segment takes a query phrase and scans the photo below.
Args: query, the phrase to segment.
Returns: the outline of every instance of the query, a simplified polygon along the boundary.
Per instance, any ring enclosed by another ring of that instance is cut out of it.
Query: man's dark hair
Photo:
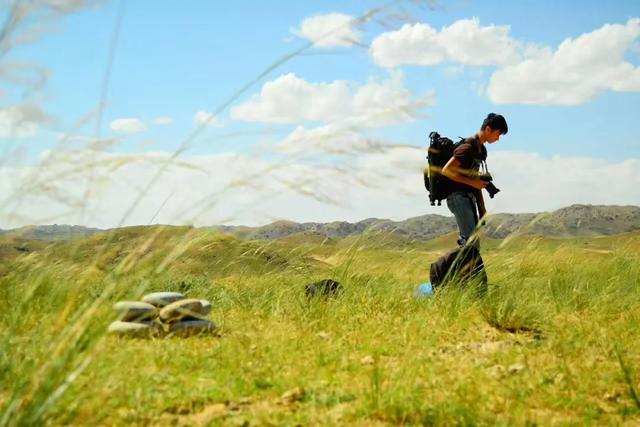
[[[493,130],[500,130],[501,134],[504,135],[508,133],[508,127],[505,119],[502,115],[491,113],[483,120],[482,126],[480,130],[484,130],[488,126]]]

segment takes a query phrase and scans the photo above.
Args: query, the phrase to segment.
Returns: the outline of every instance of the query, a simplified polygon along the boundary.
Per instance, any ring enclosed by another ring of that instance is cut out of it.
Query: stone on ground
[[[210,304],[202,304],[204,300],[192,299],[183,299],[170,304],[160,310],[160,318],[163,322],[170,323],[182,320],[188,317],[197,319],[209,313],[211,309]]]
[[[179,293],[175,292],[156,292],[145,295],[141,300],[145,302],[153,305],[157,307],[163,307],[174,302],[185,299],[185,296]]]
[[[200,300],[201,303],[203,308],[202,315],[208,315],[211,311],[212,307],[211,303],[207,300]]]
[[[160,334],[162,330],[161,326],[154,322],[137,322],[115,321],[109,325],[108,330],[109,333],[116,335],[131,337],[148,337]]]
[[[132,301],[121,301],[116,303],[113,307],[119,316],[119,320],[127,322],[130,321],[140,321],[154,318],[157,313],[157,309],[152,305],[144,302]]]

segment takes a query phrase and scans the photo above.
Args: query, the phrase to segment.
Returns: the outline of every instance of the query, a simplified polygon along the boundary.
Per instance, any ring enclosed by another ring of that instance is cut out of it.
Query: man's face
[[[501,131],[499,130],[492,130],[488,125],[486,129],[489,133],[487,140],[490,143],[494,143],[498,141],[501,135]]]

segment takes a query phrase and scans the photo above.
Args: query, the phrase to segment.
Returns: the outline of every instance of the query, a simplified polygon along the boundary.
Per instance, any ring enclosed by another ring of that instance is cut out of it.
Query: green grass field
[[[478,299],[472,290],[448,287],[430,299],[414,299],[413,289],[428,278],[428,265],[455,242],[452,235],[428,242],[410,242],[382,234],[323,241],[296,236],[276,242],[245,242],[211,232],[185,227],[130,227],[80,240],[48,244],[5,237],[0,248],[0,425],[389,425],[639,425],[640,416],[640,232],[597,238],[555,240],[533,236],[481,241],[490,282],[490,294]],[[128,339],[105,335],[106,327],[113,318],[112,304],[119,299],[136,299],[148,291],[173,290],[213,302],[210,318],[221,326],[217,334],[190,338]],[[346,293],[335,301],[306,301],[304,284],[329,276],[343,283]]]

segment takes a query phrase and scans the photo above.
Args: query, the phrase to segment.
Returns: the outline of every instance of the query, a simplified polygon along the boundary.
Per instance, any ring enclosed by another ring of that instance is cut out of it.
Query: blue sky
[[[45,87],[34,89],[1,81],[3,107],[26,101],[37,104],[49,116],[32,135],[20,139],[5,138],[0,144],[17,146],[28,152],[28,163],[56,145],[59,132],[71,132],[82,137],[120,137],[120,142],[105,149],[111,153],[171,152],[195,130],[194,116],[198,111],[211,112],[276,60],[309,42],[310,38],[294,34],[305,19],[335,13],[356,17],[382,4],[374,1],[346,2],[334,1],[226,2],[195,1],[125,2],[112,71],[108,79],[107,103],[99,131],[94,120],[75,130],[73,126],[98,105],[120,2],[104,2],[62,15],[40,39],[14,47],[3,60],[7,62],[35,63],[49,71]],[[372,43],[386,33],[399,32],[403,26],[426,25],[437,32],[460,21],[476,19],[480,28],[506,28],[506,38],[521,44],[548,48],[553,53],[563,41],[602,29],[606,24],[626,25],[640,14],[640,4],[631,0],[606,3],[594,0],[576,2],[538,1],[437,1],[433,7],[417,8],[409,3],[397,2],[392,11],[405,13],[407,17],[382,25],[372,21],[359,28],[359,45],[312,47],[273,70],[248,90],[233,104],[240,107],[259,95],[264,86],[290,73],[310,85],[345,81],[353,92],[371,82],[384,82],[397,78],[400,86],[415,98],[430,97],[432,102],[411,119],[398,119],[384,126],[368,123],[362,133],[368,138],[395,144],[422,146],[430,129],[452,136],[467,136],[476,131],[483,117],[491,110],[505,115],[510,127],[509,134],[489,150],[491,154],[501,152],[529,153],[549,158],[566,156],[614,162],[640,158],[640,122],[637,118],[640,94],[631,76],[623,91],[598,88],[593,95],[564,106],[556,102],[529,104],[511,96],[506,102],[496,102],[487,89],[497,70],[516,66],[526,58],[503,64],[500,59],[490,60],[488,65],[474,65],[449,52],[447,58],[430,65],[418,65],[416,57],[394,66],[383,66],[374,57]],[[299,126],[309,130],[333,124],[332,120],[305,118],[299,120],[237,119],[226,109],[216,117],[216,125],[208,127],[190,146],[187,155],[198,156],[225,154],[279,156],[267,150],[289,136]],[[640,63],[640,39],[636,38],[624,50],[623,60],[637,68]],[[112,129],[113,122],[126,117],[144,125],[144,132],[122,132]],[[556,87],[558,91],[582,84],[579,79]],[[153,124],[157,117],[170,117],[173,123],[165,125]],[[489,54],[479,50],[472,54],[481,58]],[[332,159],[331,154],[319,153],[318,158]]]
[[[356,16],[375,6],[376,2],[249,2],[245,4],[196,1],[184,3],[138,1],[125,3],[123,22],[109,86],[108,101],[102,133],[109,134],[108,121],[121,117],[136,117],[149,121],[158,115],[175,117],[175,125],[144,136],[156,140],[156,147],[169,149],[189,133],[194,111],[212,110],[276,59],[306,43],[289,32],[307,16],[335,11]],[[632,135],[640,134],[640,125],[635,117],[640,95],[604,92],[588,103],[572,107],[496,105],[474,93],[469,83],[478,70],[465,70],[454,76],[443,75],[447,64],[436,67],[405,67],[409,87],[416,91],[434,90],[438,106],[427,110],[431,118],[392,130],[404,143],[421,144],[428,129],[435,128],[452,135],[466,135],[474,131],[486,111],[500,111],[510,120],[511,132],[500,149],[529,149],[548,155],[580,153],[614,159],[640,155],[640,144],[634,143]],[[15,57],[44,63],[52,72],[46,94],[46,105],[64,130],[95,106],[99,97],[118,8],[118,2],[110,2],[67,17],[59,24],[60,30],[44,37],[42,41],[16,50]],[[510,25],[513,38],[555,46],[566,38],[594,30],[607,23],[625,23],[629,17],[640,14],[637,2],[619,1],[604,5],[601,1],[584,1],[578,9],[570,2],[533,1],[511,2],[440,2],[442,10],[427,11],[406,7],[413,18],[439,28],[462,18],[478,17],[481,24]],[[336,48],[328,50],[310,49],[308,55],[295,58],[272,72],[264,81],[290,71],[310,82],[350,81],[363,83],[371,76],[384,76],[387,72],[371,62],[365,49]],[[231,143],[247,148],[251,141],[236,141],[198,147],[200,151],[226,150]],[[628,54],[628,60],[637,65],[640,61],[640,53]],[[383,31],[373,26],[365,39]],[[233,128],[247,127],[246,123],[232,123]],[[230,133],[228,126],[213,133]],[[602,149],[603,141],[609,142],[607,151]],[[259,89],[260,83],[243,98]],[[44,134],[40,144],[47,145]]]

